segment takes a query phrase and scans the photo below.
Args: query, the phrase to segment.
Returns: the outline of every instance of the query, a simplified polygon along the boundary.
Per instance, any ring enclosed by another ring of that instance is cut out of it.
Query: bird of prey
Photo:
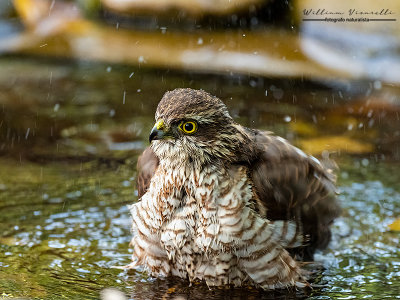
[[[241,126],[231,117],[225,104],[219,99],[201,90],[185,89],[176,89],[165,94],[158,105],[155,116],[156,121],[149,138],[151,144],[138,159],[137,186],[140,200],[129,207],[133,220],[133,261],[130,266],[144,266],[151,276],[177,276],[191,280],[204,280],[208,286],[230,285],[235,286],[251,285],[267,289],[273,289],[293,286],[304,287],[307,283],[303,276],[298,259],[312,259],[315,250],[325,248],[330,240],[330,225],[340,212],[335,196],[335,177],[332,170],[283,139],[270,133]]]

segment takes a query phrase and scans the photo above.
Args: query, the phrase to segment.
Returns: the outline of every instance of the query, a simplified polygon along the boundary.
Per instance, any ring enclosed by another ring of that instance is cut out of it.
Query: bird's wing
[[[159,164],[159,160],[158,159],[151,148],[147,147],[141,155],[139,156],[137,164],[137,182],[136,180],[138,193],[139,198],[143,196],[146,192],[150,184],[151,179],[153,176]]]
[[[310,238],[307,246],[297,250],[299,255],[306,260],[312,260],[315,249],[322,249],[326,247],[331,238],[330,226],[332,222],[340,213],[340,208],[336,199],[336,188],[335,184],[336,178],[331,168],[323,165],[315,158],[306,154],[283,139],[262,131],[254,130],[249,130],[249,134],[253,136],[258,154],[250,163],[250,170],[254,185],[255,191],[259,199],[257,204],[259,207],[258,211],[266,211],[266,217],[271,220],[293,220],[301,225],[303,233]]]

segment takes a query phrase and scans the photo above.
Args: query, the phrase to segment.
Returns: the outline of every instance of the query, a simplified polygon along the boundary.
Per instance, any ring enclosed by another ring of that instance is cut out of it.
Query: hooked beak
[[[159,120],[154,126],[151,131],[149,137],[149,142],[151,143],[152,140],[158,140],[163,139],[165,135],[164,128],[164,124],[163,120]]]

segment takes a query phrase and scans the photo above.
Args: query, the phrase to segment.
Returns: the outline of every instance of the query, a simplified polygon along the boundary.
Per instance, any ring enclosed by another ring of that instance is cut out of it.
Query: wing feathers
[[[259,152],[250,165],[250,170],[254,184],[255,191],[259,198],[266,211],[266,217],[271,220],[292,220],[301,226],[303,232],[310,240],[307,246],[299,250],[299,254],[306,260],[312,259],[315,248],[324,249],[329,242],[331,234],[329,228],[332,222],[340,213],[340,209],[335,197],[336,191],[334,174],[332,169],[325,167],[315,158],[307,155],[299,149],[290,144],[282,138],[274,136],[269,133],[256,130],[249,130],[249,135],[253,135],[255,144]]]
[[[141,155],[139,156],[137,164],[137,186],[138,194],[139,198],[143,196],[146,192],[150,184],[151,179],[153,176],[159,164],[159,160],[158,159],[151,148],[147,147]]]

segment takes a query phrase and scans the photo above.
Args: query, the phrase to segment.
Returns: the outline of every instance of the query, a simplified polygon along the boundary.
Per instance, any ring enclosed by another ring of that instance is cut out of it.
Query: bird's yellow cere
[[[157,130],[160,130],[164,128],[164,121],[162,120],[158,120],[160,121],[156,122],[155,126]]]

